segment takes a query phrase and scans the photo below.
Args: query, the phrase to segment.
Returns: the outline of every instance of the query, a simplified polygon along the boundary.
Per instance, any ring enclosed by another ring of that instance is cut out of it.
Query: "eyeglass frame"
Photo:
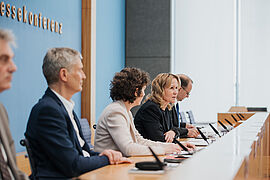
[[[189,92],[183,87],[180,88],[183,89],[186,93],[187,96],[190,96],[190,92]]]

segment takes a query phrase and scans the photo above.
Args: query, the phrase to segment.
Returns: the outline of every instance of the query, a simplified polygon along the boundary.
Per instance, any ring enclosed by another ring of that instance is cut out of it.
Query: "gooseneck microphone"
[[[241,116],[239,115],[241,114],[236,114],[240,120],[243,120]]]
[[[225,125],[220,121],[218,119],[218,122],[228,133],[229,131]]]
[[[221,136],[215,127],[210,123],[209,124],[210,126],[216,134],[220,137],[221,137]]]
[[[151,147],[148,147],[152,154],[156,160],[156,161],[159,166],[159,167],[163,169],[164,163],[161,162],[158,157],[152,149]]]
[[[240,112],[239,114],[242,118],[243,121],[245,118]]]
[[[151,148],[152,147],[148,147],[152,154],[156,160],[157,161],[147,161],[139,162],[135,163],[135,167],[141,170],[163,170],[165,165],[165,164],[161,162],[157,156]]]
[[[231,115],[235,122],[238,122],[234,116],[233,115],[232,113]]]
[[[229,124],[232,126],[234,125],[230,122],[230,121],[225,118],[224,120]]]
[[[198,127],[197,128],[197,129],[200,134],[205,141],[209,144],[209,143],[206,137]]]
[[[186,147],[180,142],[175,138],[174,138],[173,142],[177,144],[185,151],[189,152],[190,151],[186,148],[188,147]]]

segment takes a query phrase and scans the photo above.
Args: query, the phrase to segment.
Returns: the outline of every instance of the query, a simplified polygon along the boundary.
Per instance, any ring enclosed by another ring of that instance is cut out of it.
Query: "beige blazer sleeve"
[[[123,109],[119,109],[119,111],[110,112],[107,116],[107,128],[116,145],[118,146],[120,151],[126,156],[145,155],[151,155],[151,153],[148,148],[148,145],[152,145],[152,143],[147,143],[147,141],[140,140],[140,142],[144,142],[141,144],[135,140],[135,136],[133,140],[131,132],[132,133],[133,129],[130,125],[131,120],[130,119],[127,112],[128,111],[124,112]],[[153,150],[158,154],[164,154],[164,152],[163,147],[153,147]]]

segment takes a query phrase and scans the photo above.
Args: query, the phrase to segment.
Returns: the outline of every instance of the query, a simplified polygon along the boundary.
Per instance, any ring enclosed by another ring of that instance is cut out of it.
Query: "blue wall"
[[[41,15],[63,23],[63,31],[62,35],[27,24],[17,21],[17,19],[7,18],[5,15],[0,17],[0,28],[11,29],[14,33],[16,35],[18,48],[14,49],[15,56],[14,60],[18,68],[17,72],[14,73],[12,88],[0,94],[0,100],[6,108],[9,114],[11,131],[16,145],[17,152],[24,151],[24,148],[19,145],[19,140],[24,137],[24,133],[27,121],[31,108],[43,94],[47,86],[45,79],[42,74],[42,69],[41,69],[43,58],[47,50],[52,47],[70,47],[81,51],[81,1],[75,0],[48,0],[44,1],[38,0],[25,1],[1,0],[6,4],[14,5],[16,8],[21,8],[25,5],[28,12],[30,11],[37,14],[42,13]],[[80,93],[77,93],[73,98],[76,104],[75,109],[76,113],[80,116]]]
[[[115,73],[120,71],[124,67],[125,63],[125,0],[97,0],[96,3],[96,50],[97,48],[96,55],[96,121],[97,121],[104,108],[111,102],[109,95],[109,85]]]

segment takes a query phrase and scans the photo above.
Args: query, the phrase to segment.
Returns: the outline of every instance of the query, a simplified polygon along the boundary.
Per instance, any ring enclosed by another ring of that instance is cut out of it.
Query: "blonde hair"
[[[164,96],[165,90],[165,88],[168,88],[171,84],[171,83],[174,78],[176,79],[178,83],[178,87],[180,87],[180,81],[178,77],[178,76],[175,75],[170,73],[161,73],[156,76],[156,77],[152,82],[151,90],[151,94],[147,97],[147,100],[150,100],[158,104],[159,104],[160,108],[163,104],[165,104]],[[170,111],[172,107],[172,106],[170,103],[167,107]]]

